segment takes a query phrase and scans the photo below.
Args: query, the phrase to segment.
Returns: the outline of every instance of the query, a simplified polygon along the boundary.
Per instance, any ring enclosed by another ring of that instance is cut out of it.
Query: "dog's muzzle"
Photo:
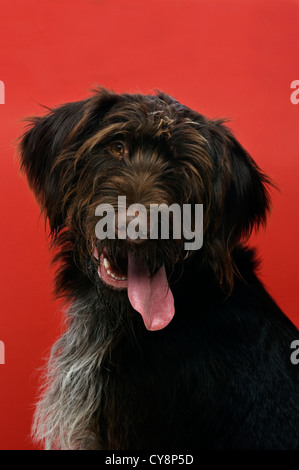
[[[173,295],[168,282],[164,263],[152,276],[144,261],[136,257],[132,252],[128,251],[118,263],[117,267],[104,249],[100,254],[97,248],[94,248],[94,257],[99,261],[98,274],[101,280],[110,287],[116,289],[126,289],[130,303],[135,310],[141,314],[146,328],[151,331],[160,330],[167,326],[173,318],[175,312]]]

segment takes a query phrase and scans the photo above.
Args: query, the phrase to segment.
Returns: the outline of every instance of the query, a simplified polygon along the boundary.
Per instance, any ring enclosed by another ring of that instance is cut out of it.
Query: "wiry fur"
[[[20,144],[21,166],[49,222],[57,266],[56,294],[65,298],[68,305],[65,333],[54,346],[50,360],[43,393],[37,407],[34,428],[35,439],[45,442],[46,448],[81,449],[125,449],[298,448],[298,371],[290,361],[290,343],[298,337],[298,331],[282,313],[255,276],[255,260],[244,244],[254,228],[265,223],[270,204],[267,188],[270,182],[222,121],[210,120],[162,93],[152,96],[117,94],[102,89],[86,100],[67,104],[50,111],[46,116],[33,119]],[[97,240],[95,234],[95,208],[100,202],[117,206],[117,195],[126,195],[128,205],[137,202],[149,207],[151,203],[204,204],[204,245],[198,252],[184,252],[183,240],[149,240],[141,244],[128,244],[126,240]],[[118,265],[129,249],[144,260],[152,275],[161,263],[165,264],[175,302],[176,316],[167,327],[157,332],[147,332],[139,314],[132,308],[125,292],[113,290],[102,283],[97,274],[98,261],[94,255],[95,246],[101,251],[104,247]],[[126,152],[121,159],[112,154],[111,146],[116,140],[124,141]]]

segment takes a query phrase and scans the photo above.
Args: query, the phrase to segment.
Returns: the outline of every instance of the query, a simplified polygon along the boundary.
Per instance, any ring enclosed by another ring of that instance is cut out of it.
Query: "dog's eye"
[[[119,141],[112,143],[110,146],[110,150],[112,154],[118,157],[123,157],[125,153],[125,145],[120,141]]]

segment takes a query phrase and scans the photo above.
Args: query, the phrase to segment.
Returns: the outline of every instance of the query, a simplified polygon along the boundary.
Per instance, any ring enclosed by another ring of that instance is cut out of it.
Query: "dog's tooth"
[[[118,281],[124,280],[128,280],[127,279],[126,277],[118,277],[109,269],[108,268],[110,267],[110,263],[107,258],[104,258],[104,266],[106,269],[107,274],[112,278]]]

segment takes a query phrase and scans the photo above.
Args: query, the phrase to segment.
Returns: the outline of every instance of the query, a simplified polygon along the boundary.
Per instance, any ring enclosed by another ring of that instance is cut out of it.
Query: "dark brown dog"
[[[292,341],[299,338],[297,329],[280,310],[256,277],[254,254],[245,244],[254,227],[264,223],[269,209],[268,179],[221,121],[210,120],[162,93],[152,96],[121,94],[100,90],[90,98],[58,107],[45,116],[33,119],[21,142],[21,165],[49,222],[58,266],[56,294],[65,297],[68,304],[66,332],[54,346],[43,393],[37,409],[34,430],[36,438],[46,442],[46,448],[87,449],[294,449],[299,447],[299,404],[298,367],[290,361]],[[184,239],[125,239],[99,240],[94,232],[97,223],[96,208],[102,203],[117,208],[118,196],[126,196],[127,205],[138,203],[147,208],[152,204],[203,205],[204,217],[203,247],[199,250],[185,251]]]

